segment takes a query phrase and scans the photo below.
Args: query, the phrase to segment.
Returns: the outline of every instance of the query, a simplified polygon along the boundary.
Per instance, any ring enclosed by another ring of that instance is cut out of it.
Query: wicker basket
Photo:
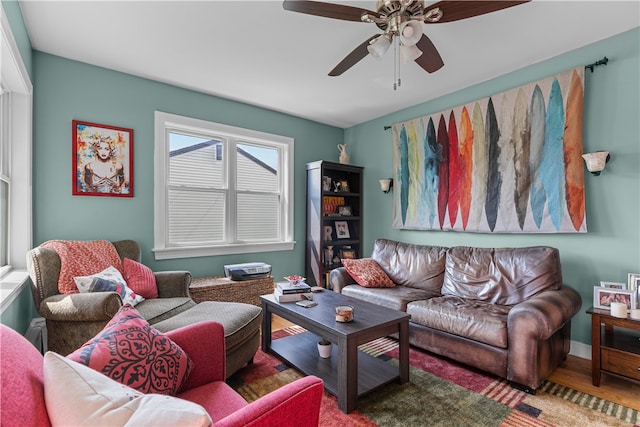
[[[192,299],[198,303],[204,301],[215,301],[238,302],[261,306],[260,295],[273,293],[274,289],[274,278],[270,275],[269,277],[252,279],[243,281],[233,281],[225,277],[209,277],[194,279],[189,288]]]

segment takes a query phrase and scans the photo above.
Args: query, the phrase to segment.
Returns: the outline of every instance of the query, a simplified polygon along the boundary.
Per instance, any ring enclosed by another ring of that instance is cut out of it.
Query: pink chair
[[[284,386],[251,403],[247,403],[241,396],[225,383],[225,355],[223,326],[216,322],[208,321],[190,325],[167,333],[193,360],[194,368],[187,380],[183,390],[177,397],[199,404],[207,410],[216,426],[317,426],[323,392],[323,380],[313,376],[307,376]],[[1,415],[2,426],[51,426],[45,406],[43,378],[43,356],[22,336],[4,325],[0,325]]]

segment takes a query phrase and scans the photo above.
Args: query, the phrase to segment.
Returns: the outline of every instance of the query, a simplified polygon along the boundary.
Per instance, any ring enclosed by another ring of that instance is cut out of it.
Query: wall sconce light
[[[389,178],[385,178],[387,179],[380,179],[379,181],[382,192],[386,194],[390,191],[393,186],[393,179]]]
[[[609,152],[605,151],[598,151],[591,153],[583,154],[582,157],[584,158],[585,162],[587,168],[590,173],[596,176],[600,175],[601,172],[610,159]]]

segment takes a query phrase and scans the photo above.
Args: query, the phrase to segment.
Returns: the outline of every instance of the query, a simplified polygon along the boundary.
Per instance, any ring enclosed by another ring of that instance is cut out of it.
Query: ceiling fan
[[[369,23],[374,23],[383,33],[374,35],[366,40],[345,57],[334,69],[329,72],[329,76],[339,76],[352,67],[369,54],[375,57],[382,57],[392,43],[398,43],[399,60],[406,62],[413,60],[427,72],[432,73],[443,67],[444,63],[437,49],[430,39],[422,31],[422,23],[431,24],[457,21],[493,12],[526,3],[531,0],[517,1],[441,1],[425,6],[424,0],[377,0],[375,11],[344,5],[313,1],[284,0],[283,5],[284,10],[336,19]],[[398,78],[394,83],[394,88],[400,83]]]

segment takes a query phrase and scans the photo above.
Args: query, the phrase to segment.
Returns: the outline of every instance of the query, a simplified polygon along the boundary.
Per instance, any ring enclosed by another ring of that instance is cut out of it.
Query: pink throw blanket
[[[52,249],[56,251],[61,260],[61,266],[58,284],[58,290],[63,294],[79,293],[73,277],[82,276],[86,276],[98,273],[107,268],[113,266],[122,272],[123,268],[121,260],[115,248],[112,243],[103,240],[89,241],[75,241],[53,240],[42,243],[41,247]]]

